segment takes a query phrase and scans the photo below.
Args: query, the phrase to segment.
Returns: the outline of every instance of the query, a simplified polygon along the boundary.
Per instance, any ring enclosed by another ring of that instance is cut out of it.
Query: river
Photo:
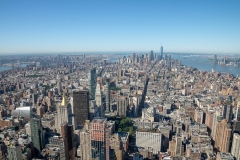
[[[0,72],[7,70],[9,70],[13,68],[11,67],[1,66],[0,68]],[[25,67],[29,64],[21,64],[20,67]]]
[[[182,65],[186,65],[185,66],[197,68],[199,70],[206,71],[210,71],[213,69],[217,72],[224,72],[233,74],[235,76],[240,75],[240,68],[233,66],[227,66],[216,64],[209,60],[211,57],[211,55],[195,55],[189,56],[191,55],[177,54],[171,54],[171,56],[172,58],[180,60]]]

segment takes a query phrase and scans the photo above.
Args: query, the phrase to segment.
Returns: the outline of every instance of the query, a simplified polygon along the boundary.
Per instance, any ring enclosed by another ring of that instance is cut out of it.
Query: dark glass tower
[[[160,49],[160,60],[164,59],[163,58],[163,46],[161,46]]]
[[[88,117],[89,113],[89,92],[85,90],[73,90],[73,112],[76,117],[76,122],[77,126],[84,126],[85,122],[85,120],[88,120],[89,116]]]
[[[154,59],[154,57],[153,50],[151,50],[148,57],[149,61],[153,61]]]
[[[43,140],[42,136],[43,132],[42,131],[42,127],[41,120],[37,118],[33,117],[32,116],[30,121],[31,123],[31,137],[34,147],[34,155],[36,155],[41,152],[43,144],[42,141]]]

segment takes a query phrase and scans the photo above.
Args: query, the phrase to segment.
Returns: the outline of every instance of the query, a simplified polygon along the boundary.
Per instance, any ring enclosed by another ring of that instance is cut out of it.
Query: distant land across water
[[[0,72],[7,70],[9,70],[13,68],[11,67],[6,67],[2,66],[1,68],[0,66]]]
[[[217,64],[215,64],[209,59],[213,59],[213,54],[200,54],[182,53],[165,53],[164,52],[163,57],[167,54],[168,55],[170,54],[173,59],[177,59],[180,60],[182,65],[189,67],[197,68],[198,70],[205,71],[212,71],[212,69],[217,72],[224,72],[233,74],[235,76],[240,76],[240,68],[233,66],[225,66]],[[121,54],[117,54],[119,58],[120,55],[125,56],[131,55],[129,54],[123,53]],[[230,56],[239,57],[240,59],[240,55],[234,54],[233,54]],[[218,54],[219,58],[220,56],[222,57],[225,55],[223,54]],[[114,59],[114,60],[110,60],[111,62],[115,60],[116,61],[117,61],[117,58]],[[160,53],[155,53],[158,54]]]
[[[213,58],[213,56],[208,54],[209,55],[204,55],[196,54],[198,55],[190,54],[170,54],[173,56],[171,56],[172,58],[180,60],[182,65],[184,65],[188,67],[193,67],[199,69],[197,70],[206,71],[212,71],[212,69],[217,72],[224,72],[233,74],[235,76],[240,76],[240,68],[233,66],[227,66],[216,64],[215,64],[208,59]],[[193,56],[188,56],[191,55]],[[239,56],[240,58],[240,55]]]
[[[0,72],[12,69],[12,67],[5,66],[1,66],[0,68]],[[20,67],[26,67],[28,65],[26,64],[21,64]]]
[[[164,53],[163,56],[164,58],[165,54],[172,55],[173,60],[174,59],[178,59],[180,60],[182,65],[184,65],[188,67],[193,67],[199,69],[197,70],[206,71],[212,71],[213,68],[216,72],[224,72],[233,74],[235,76],[240,76],[240,68],[233,66],[226,66],[215,64],[214,64],[208,59],[213,58],[213,54],[201,54],[181,53]],[[118,57],[128,56],[133,53],[115,52],[86,52],[85,54],[115,54],[118,56],[110,59],[106,61],[112,62],[116,62],[118,61]],[[3,71],[11,69],[11,67],[0,67],[0,72]],[[71,55],[78,54],[84,54],[83,53],[60,53],[58,54],[67,55]],[[239,57],[240,59],[240,55],[234,54],[233,54],[230,56]],[[42,55],[50,55],[52,54],[38,54],[39,56]],[[30,56],[30,54],[20,54],[23,56],[25,55]],[[219,56],[223,56],[225,54],[216,54]],[[147,53],[141,53],[142,55]],[[25,67],[25,65],[20,66],[23,67]],[[53,55],[58,55],[56,54],[58,53],[54,54]],[[136,52],[136,54],[140,54],[138,53]],[[154,54],[158,54],[160,53],[156,53]]]

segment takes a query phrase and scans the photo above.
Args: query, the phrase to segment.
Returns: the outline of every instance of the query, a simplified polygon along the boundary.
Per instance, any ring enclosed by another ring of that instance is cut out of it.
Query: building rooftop
[[[94,123],[102,124],[108,120],[105,118],[95,118],[91,121],[92,125]]]

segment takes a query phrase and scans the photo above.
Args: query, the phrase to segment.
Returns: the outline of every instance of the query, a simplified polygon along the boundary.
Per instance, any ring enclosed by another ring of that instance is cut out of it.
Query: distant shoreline
[[[150,51],[133,51],[119,52],[115,52],[107,51],[105,52],[61,52],[37,53],[0,53],[0,57],[3,56],[37,56],[55,55],[79,55],[84,54],[89,55],[93,54],[98,55],[106,54],[108,55],[113,54],[120,55],[129,54],[129,55],[133,53],[140,54],[145,54],[149,52]],[[183,55],[210,55],[233,56],[240,56],[240,53],[199,53],[181,52],[164,52],[164,54],[171,54],[178,55],[176,54]],[[160,54],[160,52],[154,52],[154,54]]]

